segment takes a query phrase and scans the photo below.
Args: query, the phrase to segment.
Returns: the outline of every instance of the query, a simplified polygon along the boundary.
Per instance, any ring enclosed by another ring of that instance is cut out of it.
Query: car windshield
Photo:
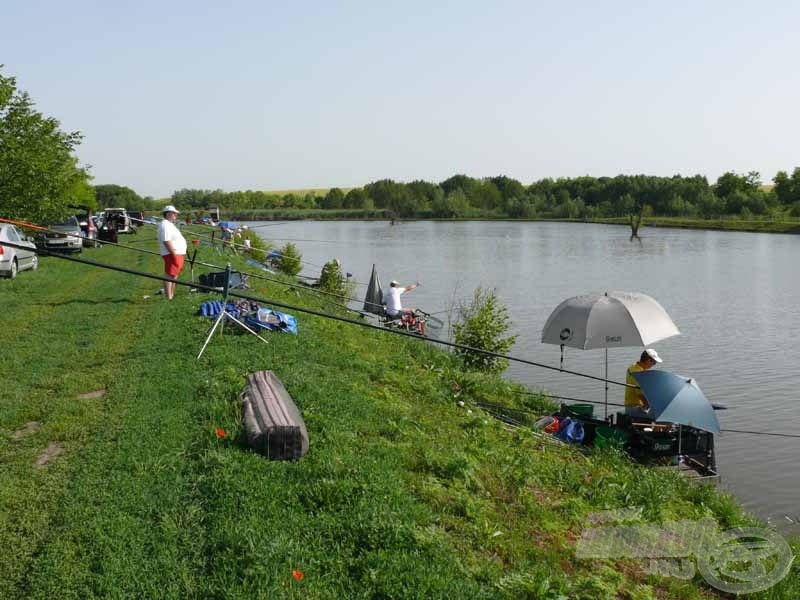
[[[65,221],[54,224],[54,226],[63,227],[77,227],[78,225],[78,221],[75,217],[71,217],[71,218]]]

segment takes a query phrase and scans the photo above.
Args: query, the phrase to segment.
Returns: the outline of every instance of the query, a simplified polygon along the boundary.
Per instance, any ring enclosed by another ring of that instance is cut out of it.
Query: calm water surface
[[[723,428],[800,433],[800,406],[798,402],[800,345],[800,280],[797,259],[800,254],[800,236],[662,229],[645,229],[642,240],[632,242],[625,227],[589,224],[479,222],[442,223],[411,222],[393,226],[383,222],[295,222],[257,229],[265,239],[296,239],[305,260],[319,265],[336,256],[361,284],[367,281],[374,262],[385,287],[392,278],[404,284],[420,280],[423,286],[404,296],[404,304],[434,312],[447,309],[453,297],[467,298],[476,286],[495,287],[508,308],[519,338],[511,353],[530,360],[558,366],[559,347],[540,344],[540,332],[550,312],[565,298],[593,291],[618,290],[645,292],[657,299],[671,316],[683,334],[654,345],[664,360],[662,368],[695,378],[710,400],[728,405],[730,410],[718,413]],[[800,519],[798,496],[800,489],[800,440],[727,433],[717,439],[718,463],[724,486],[733,491],[750,510],[786,531],[800,533],[800,525],[789,521]],[[511,378],[558,395],[603,400],[603,384],[513,362],[506,374]],[[603,351],[566,350],[565,368],[603,376]],[[638,358],[637,348],[610,350],[609,377],[623,382],[626,367]],[[611,386],[610,401],[622,402],[622,388]],[[307,265],[304,274],[319,276],[319,268]],[[357,293],[362,298],[366,287],[358,286]]]

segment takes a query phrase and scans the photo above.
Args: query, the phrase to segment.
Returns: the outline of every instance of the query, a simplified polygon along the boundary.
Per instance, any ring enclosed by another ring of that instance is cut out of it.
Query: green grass
[[[577,561],[573,549],[589,511],[641,505],[648,520],[713,517],[725,528],[751,521],[731,498],[713,488],[691,484],[672,474],[637,466],[613,451],[588,456],[542,440],[525,430],[509,430],[473,405],[478,400],[547,409],[541,397],[519,397],[516,386],[495,378],[462,372],[454,358],[425,344],[298,313],[300,335],[270,334],[268,346],[249,336],[228,333],[213,340],[201,361],[194,360],[210,323],[194,314],[206,297],[180,288],[173,303],[153,294],[160,283],[47,257],[39,270],[0,284],[3,325],[0,331],[5,366],[0,409],[0,598],[560,598],[703,598],[716,596],[698,577],[690,582],[644,575],[633,560]],[[311,442],[309,454],[297,463],[269,462],[245,448],[238,401],[246,373],[269,368],[279,375],[303,412]],[[88,258],[160,274],[159,257],[107,247],[83,253]],[[317,309],[331,305],[273,282],[261,282],[252,293]],[[796,598],[800,593],[797,567],[788,578],[760,598]],[[33,466],[41,452],[56,441],[65,451],[44,468]],[[34,434],[15,441],[12,434],[32,420],[43,424]],[[154,250],[151,231],[121,241]],[[219,264],[229,260],[203,245],[199,259]],[[80,400],[79,395],[103,388],[105,396]],[[304,572],[302,582],[292,579],[292,570]],[[218,440],[217,426],[228,434]]]

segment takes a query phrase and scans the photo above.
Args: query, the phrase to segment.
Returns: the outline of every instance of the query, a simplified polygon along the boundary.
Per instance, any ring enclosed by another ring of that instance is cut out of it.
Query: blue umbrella
[[[676,423],[719,434],[720,428],[714,409],[706,398],[694,379],[681,376],[664,370],[647,370],[633,374],[650,406],[650,410],[655,420]]]
[[[234,222],[230,221],[220,221],[218,224],[219,227],[224,228],[232,229],[236,229],[238,228],[238,224]]]

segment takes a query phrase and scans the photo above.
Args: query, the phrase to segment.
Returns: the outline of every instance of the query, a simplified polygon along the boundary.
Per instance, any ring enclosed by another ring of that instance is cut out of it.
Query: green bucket
[[[627,441],[627,436],[616,428],[603,425],[599,425],[596,429],[594,446],[601,447],[616,446],[623,444]]]
[[[590,404],[574,404],[566,406],[571,411],[580,415],[588,417],[593,417],[594,409],[594,405]]]

